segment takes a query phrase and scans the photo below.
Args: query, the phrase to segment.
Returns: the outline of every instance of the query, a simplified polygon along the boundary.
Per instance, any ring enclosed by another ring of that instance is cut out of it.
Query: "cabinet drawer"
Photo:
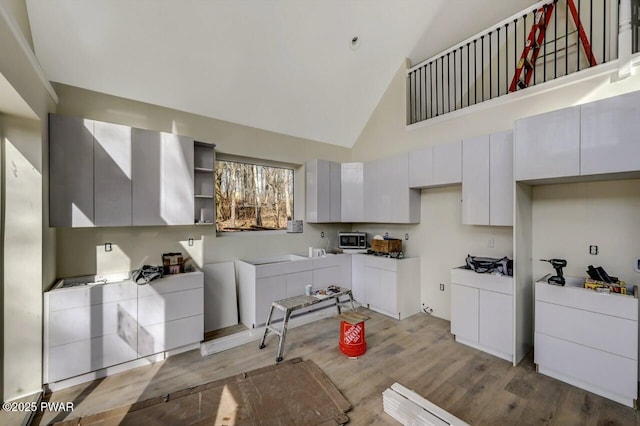
[[[49,299],[49,311],[55,311],[112,302],[135,298],[137,297],[137,285],[130,281],[125,281],[118,283],[102,284],[63,289],[59,289],[48,292],[46,295]]]
[[[397,271],[397,264],[398,260],[390,258],[381,257],[375,256],[366,256],[365,259],[365,266],[369,267],[373,267],[389,271]]]
[[[203,296],[203,289],[194,289],[185,291],[162,294],[139,298],[138,303],[138,318],[139,324],[143,326],[162,323],[196,315],[203,314],[204,307]]]
[[[511,295],[513,294],[513,277],[507,276],[501,276],[490,274],[477,273],[471,270],[456,268],[451,270],[451,279],[452,283],[463,285],[470,287]]]
[[[121,301],[58,311],[50,312],[48,320],[48,346],[51,347],[116,333],[120,330],[126,330],[136,326],[137,320],[137,299],[129,299]]]
[[[47,358],[48,366],[45,381],[49,383],[61,380],[132,360],[137,359],[136,347],[137,331],[134,327],[133,334],[124,338],[117,334],[111,334],[92,339],[84,340],[54,347],[49,349]]]
[[[567,285],[563,287],[551,285],[545,282],[537,281],[535,289],[535,297],[536,301],[541,301],[565,306],[599,313],[616,317],[628,319],[634,321],[638,321],[638,300],[631,296],[600,293],[580,287],[574,287]],[[567,278],[568,282],[572,277]]]
[[[139,285],[139,297],[144,297],[159,294],[174,292],[178,292],[186,290],[195,289],[204,287],[204,282],[203,273],[199,271],[187,273],[171,275],[167,275],[160,280],[154,281],[147,285]]]
[[[312,259],[307,260],[302,260],[288,261],[256,266],[256,278],[262,278],[292,273],[307,271],[312,270]]]
[[[637,359],[638,345],[638,323],[627,319],[619,318],[583,310],[537,301],[536,306],[535,331],[544,334],[632,359]]]
[[[540,372],[551,376],[620,402],[628,404],[637,397],[637,361],[559,339],[536,332],[535,337],[535,346],[534,361],[539,367]]]
[[[145,356],[177,348],[194,343],[200,342],[203,338],[204,330],[204,314],[194,316],[164,323],[147,326],[140,326],[138,332],[138,348],[139,356]]]

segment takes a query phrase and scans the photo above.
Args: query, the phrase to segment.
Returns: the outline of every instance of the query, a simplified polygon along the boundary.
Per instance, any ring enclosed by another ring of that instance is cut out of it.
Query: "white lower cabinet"
[[[146,356],[198,342],[203,339],[204,329],[204,295],[203,276],[201,272],[194,272],[185,274],[170,276],[161,280],[140,287],[138,294],[138,350],[139,356]]]
[[[367,305],[370,309],[400,320],[408,317],[420,311],[420,263],[419,258],[413,258],[397,259],[378,257],[370,255],[353,255],[363,258],[363,286],[359,282],[356,287],[363,287],[357,291],[355,297],[359,302]]]
[[[568,283],[562,287],[547,284],[546,277],[535,283],[535,328],[534,361],[539,372],[628,406],[633,407],[638,395],[638,299],[629,295],[604,294],[583,288],[584,278],[566,277]]]
[[[312,259],[292,260],[290,255],[254,260],[236,260],[236,268],[238,275],[238,288],[240,315],[240,321],[249,328],[254,328],[265,324],[273,301],[304,294],[306,285],[312,285],[314,289],[325,288],[330,285],[337,285],[344,288],[351,288],[351,254],[341,254]],[[276,309],[273,314],[272,320],[282,319],[282,311]],[[298,315],[312,308],[295,311]],[[322,304],[315,304],[312,309],[322,308]],[[334,301],[327,301],[327,305],[336,303]]]
[[[490,274],[480,274],[459,267],[451,270],[451,333],[455,335],[456,341],[484,351],[509,361],[513,362],[514,347],[513,340],[514,319],[513,306],[513,278],[508,276],[498,276]]]
[[[146,356],[200,342],[203,337],[204,322],[203,309],[203,276],[200,271],[167,277],[149,284],[139,286],[130,281],[114,283],[55,289],[44,294],[44,356],[43,383],[52,383],[131,361]]]

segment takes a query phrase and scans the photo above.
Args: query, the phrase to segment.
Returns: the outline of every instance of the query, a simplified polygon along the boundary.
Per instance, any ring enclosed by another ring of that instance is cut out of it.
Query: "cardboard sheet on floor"
[[[55,425],[108,425],[173,424],[187,425],[206,424],[224,425],[263,424],[341,425],[349,421],[345,413],[352,408],[350,404],[313,361],[296,358],[281,363],[187,389],[180,390],[164,396],[148,399],[102,412],[60,422]]]

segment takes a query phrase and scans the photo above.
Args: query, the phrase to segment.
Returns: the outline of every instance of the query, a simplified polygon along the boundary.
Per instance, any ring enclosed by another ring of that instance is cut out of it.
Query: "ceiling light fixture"
[[[360,45],[360,40],[358,36],[354,36],[351,40],[351,49],[354,50],[358,49]]]

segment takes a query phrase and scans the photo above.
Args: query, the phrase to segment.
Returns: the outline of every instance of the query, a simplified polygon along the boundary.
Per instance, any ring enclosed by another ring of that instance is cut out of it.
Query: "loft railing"
[[[407,123],[412,124],[435,117],[564,76],[607,62],[617,57],[618,13],[619,7],[618,0],[548,0],[537,3],[526,10],[505,20],[482,33],[464,41],[440,54],[410,68],[407,73]],[[635,7],[632,12],[632,25],[635,42],[634,53],[638,48],[638,25],[633,26],[633,22],[637,23],[640,0],[631,0]],[[528,38],[535,40],[526,59],[521,62]],[[525,67],[520,73],[520,78],[514,79],[519,64]],[[533,63],[531,67],[526,67],[525,62]],[[545,34],[540,38],[541,30]]]

